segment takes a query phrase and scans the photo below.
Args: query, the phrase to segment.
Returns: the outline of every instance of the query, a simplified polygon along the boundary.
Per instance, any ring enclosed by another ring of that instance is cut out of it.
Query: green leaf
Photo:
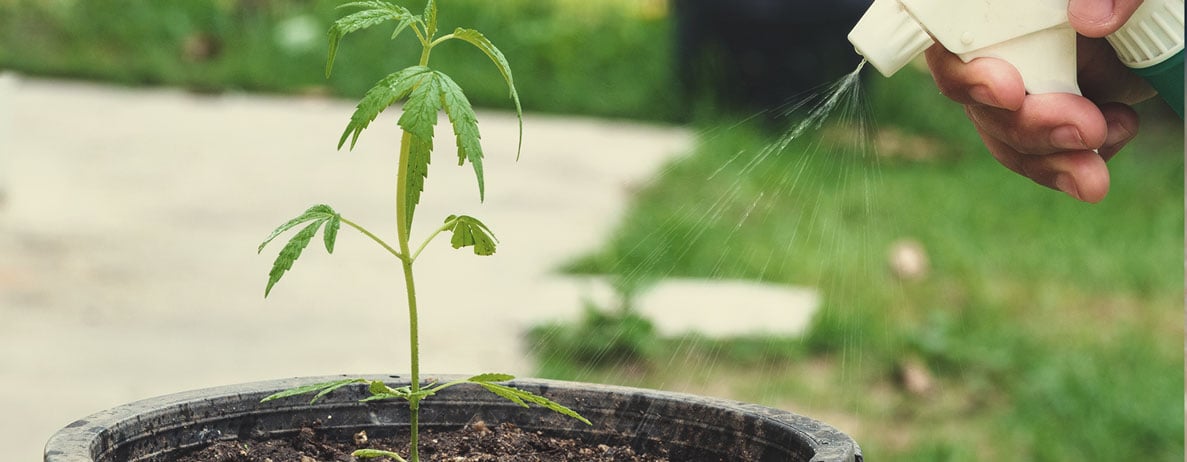
[[[258,247],[258,253],[262,251],[265,246],[281,234],[297,225],[310,220],[335,218],[340,216],[329,205],[319,204],[309,208],[300,215],[283,224],[274,230]]]
[[[382,381],[375,380],[375,381],[370,381],[368,391],[374,395],[381,394],[408,394],[410,390],[410,387],[391,388]]]
[[[324,242],[327,252],[331,254],[333,253],[334,248],[338,231],[341,225],[341,219],[340,215],[336,214],[327,220],[323,234]]]
[[[392,38],[417,19],[413,14],[404,7],[377,0],[370,0],[347,3],[338,7],[360,7],[365,9],[339,19],[332,25],[329,31],[329,47],[326,68],[326,77],[330,75],[341,39],[347,34],[392,20],[399,21],[396,32]]]
[[[351,139],[351,149],[353,149],[361,132],[384,110],[396,102],[408,96],[417,85],[426,78],[425,74],[431,72],[429,68],[421,66],[412,66],[391,74],[382,79],[368,91],[360,101],[337,145],[339,149],[344,145],[347,139]]]
[[[485,373],[483,374],[476,375],[467,379],[468,382],[478,383],[485,382],[504,382],[512,380],[516,377],[508,374],[494,373]]]
[[[403,113],[399,120],[399,126],[406,131],[425,139],[432,139],[434,135],[434,130],[443,101],[439,95],[439,72],[433,71],[426,76],[417,80],[415,85],[409,93],[407,101],[403,107]]]
[[[369,382],[368,392],[372,395],[359,401],[362,402],[367,402],[394,399],[409,399],[412,395],[410,387],[406,386],[397,388],[392,388],[381,381],[376,380]]]
[[[317,391],[321,392],[313,398],[311,404],[332,391],[347,385],[354,383],[363,383],[368,382],[364,379],[358,378],[352,378],[314,384],[297,387],[285,390],[268,396],[261,400],[261,402],[266,402],[278,399],[307,394]]]
[[[398,122],[403,130],[409,134],[408,184],[406,190],[406,225],[411,227],[416,206],[423,190],[433,145],[433,138],[442,102],[439,93],[439,82],[434,71],[419,79],[416,85],[409,93],[407,102],[403,105],[403,113]]]
[[[575,411],[560,404],[538,395],[511,387],[487,382],[475,382],[489,391],[514,403],[524,407],[529,407],[529,403],[537,405],[578,420],[588,425],[592,425],[592,423]]]
[[[456,140],[458,153],[458,165],[462,165],[465,160],[469,160],[473,166],[476,174],[480,195],[480,200],[484,198],[483,156],[476,116],[470,103],[459,86],[448,76],[435,70],[434,75],[439,80],[440,96],[443,105],[452,125]]]
[[[424,139],[418,136],[410,134],[410,150],[407,181],[406,219],[405,224],[411,229],[416,206],[424,189],[425,180],[427,176],[433,147],[432,139]]]
[[[428,0],[423,14],[425,22],[426,36],[431,38],[437,33],[437,6],[435,0]]]
[[[399,462],[408,462],[398,454],[393,452],[375,449],[360,449],[351,453],[352,456],[356,458],[363,459],[385,457],[391,458]]]
[[[401,394],[397,393],[382,393],[378,394],[374,394],[368,397],[361,399],[360,402],[370,402],[388,400],[401,399],[405,400],[409,399],[410,394],[405,393]]]
[[[490,229],[484,224],[475,218],[463,215],[459,216],[451,215],[446,219],[446,223],[454,222],[449,231],[453,233],[451,240],[452,247],[456,249],[473,245],[475,255],[488,256],[495,253],[497,240]]]
[[[294,235],[281,251],[275,260],[272,268],[269,274],[269,278],[265,292],[265,298],[269,295],[271,289],[292,266],[315,235],[319,227],[327,221],[326,219],[318,219],[311,223]]]
[[[514,103],[519,121],[519,143],[517,149],[517,160],[522,149],[523,125],[522,108],[513,78],[509,63],[501,51],[488,39],[480,32],[476,30],[463,28],[457,28],[453,34],[455,38],[468,42],[481,50],[490,58],[504,78],[509,89],[510,96]]]

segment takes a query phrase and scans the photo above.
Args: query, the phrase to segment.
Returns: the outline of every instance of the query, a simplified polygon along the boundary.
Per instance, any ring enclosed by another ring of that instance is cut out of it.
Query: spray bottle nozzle
[[[1028,91],[1035,93],[1065,92],[1076,93],[1075,33],[1067,23],[1067,0],[1002,0],[980,1],[926,0],[876,0],[848,37],[861,54],[885,75],[891,75],[933,43],[933,39],[966,61],[985,56],[1003,59],[1013,64],[1020,72]]]
[[[1079,92],[1076,80],[1076,34],[1067,20],[1068,0],[875,0],[848,37],[856,50],[884,75],[892,75],[934,43],[938,42],[966,62],[979,57],[995,57],[1011,63],[1020,72],[1027,90],[1032,93]],[[1141,74],[1157,74],[1161,82],[1147,78],[1182,116],[1182,55],[1184,40],[1184,0],[1146,0],[1122,29],[1108,37],[1122,60]],[[1162,66],[1170,69],[1154,69],[1144,73],[1140,70]]]

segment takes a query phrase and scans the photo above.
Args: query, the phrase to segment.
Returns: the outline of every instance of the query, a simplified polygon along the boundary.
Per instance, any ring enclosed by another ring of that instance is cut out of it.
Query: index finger
[[[925,51],[926,59],[937,86],[942,94],[953,100],[966,105],[984,105],[1011,110],[1019,110],[1026,94],[1022,78],[1015,68],[1007,62],[993,58],[978,58],[966,63],[959,57],[937,43]]]
[[[1116,31],[1129,20],[1132,15],[1142,4],[1143,0],[1070,0],[1068,7],[1068,19],[1074,29],[1082,35],[1095,38],[1103,37]]]

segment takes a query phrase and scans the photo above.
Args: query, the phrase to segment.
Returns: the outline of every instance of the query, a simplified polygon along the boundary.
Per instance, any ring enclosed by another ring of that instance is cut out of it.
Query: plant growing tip
[[[283,233],[302,225],[281,250],[270,271],[265,293],[266,298],[274,286],[289,270],[320,229],[327,252],[333,252],[339,228],[345,223],[374,241],[400,261],[404,274],[409,319],[411,374],[410,386],[393,388],[380,381],[352,378],[298,387],[267,396],[263,402],[314,393],[313,402],[344,386],[366,384],[370,396],[361,401],[407,400],[410,411],[410,462],[418,462],[419,406],[421,401],[446,388],[462,384],[473,384],[524,407],[536,405],[590,424],[588,420],[569,408],[543,397],[506,385],[514,377],[504,374],[483,374],[443,384],[422,384],[420,378],[417,301],[413,273],[413,263],[436,236],[447,231],[452,234],[450,242],[453,248],[471,247],[476,255],[489,256],[496,251],[497,240],[489,227],[477,219],[466,215],[452,215],[413,252],[410,243],[411,227],[428,172],[439,113],[444,110],[454,134],[459,166],[469,162],[475,173],[480,201],[485,199],[484,158],[475,111],[460,86],[449,76],[428,66],[434,46],[456,39],[478,48],[493,62],[507,84],[518,120],[519,135],[516,156],[517,160],[522,150],[523,121],[521,104],[508,61],[501,51],[479,31],[459,27],[449,34],[437,37],[438,8],[435,0],[427,0],[422,15],[415,15],[407,8],[381,0],[364,0],[339,5],[359,9],[335,21],[328,31],[329,42],[325,73],[329,79],[342,40],[347,34],[386,23],[395,23],[391,39],[410,29],[421,44],[420,62],[383,77],[361,98],[338,142],[338,150],[350,142],[349,149],[353,150],[361,134],[384,110],[398,102],[403,102],[403,111],[397,123],[403,134],[400,145],[396,190],[396,246],[390,245],[374,233],[346,218],[327,205],[316,205],[278,227],[259,245],[258,252]],[[387,457],[403,462],[408,462],[394,452],[366,449],[352,454],[359,459]]]

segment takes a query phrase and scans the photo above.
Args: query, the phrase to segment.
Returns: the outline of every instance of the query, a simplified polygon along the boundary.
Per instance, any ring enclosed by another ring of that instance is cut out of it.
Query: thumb
[[[1114,32],[1124,25],[1141,4],[1143,0],[1070,0],[1068,8],[1068,18],[1071,25],[1077,32],[1084,36],[1096,38],[1103,37]]]

